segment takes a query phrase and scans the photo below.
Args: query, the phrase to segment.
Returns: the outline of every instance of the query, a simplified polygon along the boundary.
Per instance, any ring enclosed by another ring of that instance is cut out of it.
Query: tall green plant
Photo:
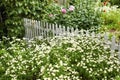
[[[101,22],[101,17],[100,19],[101,12],[97,11],[95,11],[95,9],[96,5],[95,0],[75,0],[75,2],[76,3],[72,4],[76,6],[76,14],[74,14],[75,18],[76,19],[72,20],[72,22],[76,22],[78,24],[76,25],[82,28],[87,29],[88,29],[92,27],[93,26],[100,26]]]
[[[4,10],[2,10],[2,13],[4,13],[3,16],[7,15],[6,16],[6,17],[3,23],[4,25],[6,25],[1,27],[6,27],[6,32],[8,32],[7,36],[11,37],[12,36],[22,37],[24,34],[24,29],[23,25],[22,20],[24,17],[35,19],[42,19],[42,15],[43,15],[45,11],[44,12],[44,8],[47,4],[48,6],[48,0],[28,0],[30,1],[26,0],[21,0],[23,1],[15,0],[14,1],[8,0],[1,0],[0,9],[4,8]]]

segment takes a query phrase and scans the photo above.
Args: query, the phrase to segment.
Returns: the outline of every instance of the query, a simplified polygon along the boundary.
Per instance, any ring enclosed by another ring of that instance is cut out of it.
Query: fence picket
[[[71,36],[74,36],[74,28],[72,26],[71,31]]]
[[[47,22],[46,24],[46,33],[47,39],[49,37],[48,34],[49,30],[48,32],[48,28],[49,24]]]
[[[52,36],[56,36],[55,27],[55,25],[53,23],[51,27],[52,29]]]
[[[69,36],[70,29],[71,28],[67,27],[67,34],[66,32],[67,36]]]
[[[83,37],[84,33],[84,30],[82,29],[81,28],[80,33]]]
[[[86,36],[91,36],[89,34],[89,30],[86,30]]]
[[[61,31],[63,31],[63,35],[66,35],[65,26],[63,26],[63,30]]]
[[[111,56],[114,56],[114,52],[116,48],[115,37],[116,36],[112,36],[111,49]]]
[[[117,49],[116,48],[115,36],[112,36],[112,39],[111,48],[113,50]]]
[[[95,36],[95,32],[92,32],[91,35],[93,39]]]
[[[55,25],[55,33],[56,35],[54,36],[58,36],[58,28],[57,24],[53,24]]]
[[[105,33],[104,36],[104,42],[107,43],[108,41],[108,33]]]

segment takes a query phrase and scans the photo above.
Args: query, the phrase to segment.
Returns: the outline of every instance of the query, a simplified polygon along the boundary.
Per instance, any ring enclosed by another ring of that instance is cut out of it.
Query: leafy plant
[[[11,37],[15,36],[18,37],[23,37],[24,35],[24,29],[23,22],[23,18],[27,18],[40,20],[44,17],[42,17],[45,12],[44,10],[45,6],[49,4],[49,1],[47,0],[33,0],[35,1],[31,0],[28,1],[26,0],[21,1],[17,0],[13,1],[9,0],[5,1],[7,0],[1,0],[0,3],[1,3],[0,6],[0,10],[2,14],[3,24],[2,26],[0,25],[2,27],[5,29],[3,33],[2,31],[1,34],[7,33],[6,34],[6,36]]]
[[[73,4],[71,5],[75,7],[74,8],[72,11],[70,10],[71,6],[66,7],[64,6],[58,6],[57,4],[57,7],[53,7],[52,5],[49,5],[46,10],[50,10],[46,13],[48,14],[44,17],[48,20],[47,21],[54,23],[60,24],[65,26],[78,27],[80,29],[91,29],[89,28],[94,27],[98,26],[97,27],[101,24],[100,13],[99,11],[95,11],[95,2],[94,2],[90,0],[75,0]],[[63,13],[62,11],[64,8],[65,12]],[[49,16],[51,14],[54,16]]]

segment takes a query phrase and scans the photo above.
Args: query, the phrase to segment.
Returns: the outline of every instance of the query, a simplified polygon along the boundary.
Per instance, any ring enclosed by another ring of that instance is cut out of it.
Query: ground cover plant
[[[64,80],[114,80],[120,77],[120,68],[118,56],[116,51],[115,54],[114,58],[110,56],[110,47],[104,45],[103,41],[97,38],[87,37],[89,36],[78,35],[80,36],[72,37],[55,37],[49,40],[41,40],[35,39],[37,40],[31,40],[27,42],[25,41],[27,40],[22,40],[13,38],[13,41],[8,42],[9,47],[4,47],[4,45],[0,45],[3,47],[0,51],[0,75],[1,73],[0,78],[2,80],[8,80],[6,79],[13,80],[41,80],[39,79],[46,80],[57,80],[55,79]],[[6,42],[0,41],[1,44],[3,44]]]

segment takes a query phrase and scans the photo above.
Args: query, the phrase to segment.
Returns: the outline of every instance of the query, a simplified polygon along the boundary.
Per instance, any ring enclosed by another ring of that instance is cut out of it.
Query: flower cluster
[[[114,80],[117,75],[118,77],[120,73],[120,69],[119,60],[117,56],[117,54],[115,51],[115,56],[111,58],[110,53],[110,47],[104,48],[105,43],[104,45],[103,41],[96,38],[93,39],[92,37],[81,35],[77,35],[79,36],[71,37],[55,37],[49,40],[39,40],[37,39],[33,40],[28,41],[30,42],[23,41],[25,40],[16,39],[8,44],[11,46],[6,49],[6,51],[3,47],[2,51],[0,51],[0,59],[1,63],[0,63],[3,68],[5,73],[1,76],[0,75],[0,79],[5,80],[3,79],[16,80],[34,80],[32,79],[39,80],[86,80]],[[4,50],[4,53],[1,52],[3,52]]]
[[[75,8],[72,4],[69,8],[70,13],[71,12],[74,11]],[[64,8],[62,8],[61,11],[64,15],[65,14],[67,13],[67,10]]]
[[[72,4],[69,8],[70,13],[71,12],[74,11],[75,8]],[[64,15],[65,14],[67,13],[67,10],[64,8],[62,8],[61,11]]]

